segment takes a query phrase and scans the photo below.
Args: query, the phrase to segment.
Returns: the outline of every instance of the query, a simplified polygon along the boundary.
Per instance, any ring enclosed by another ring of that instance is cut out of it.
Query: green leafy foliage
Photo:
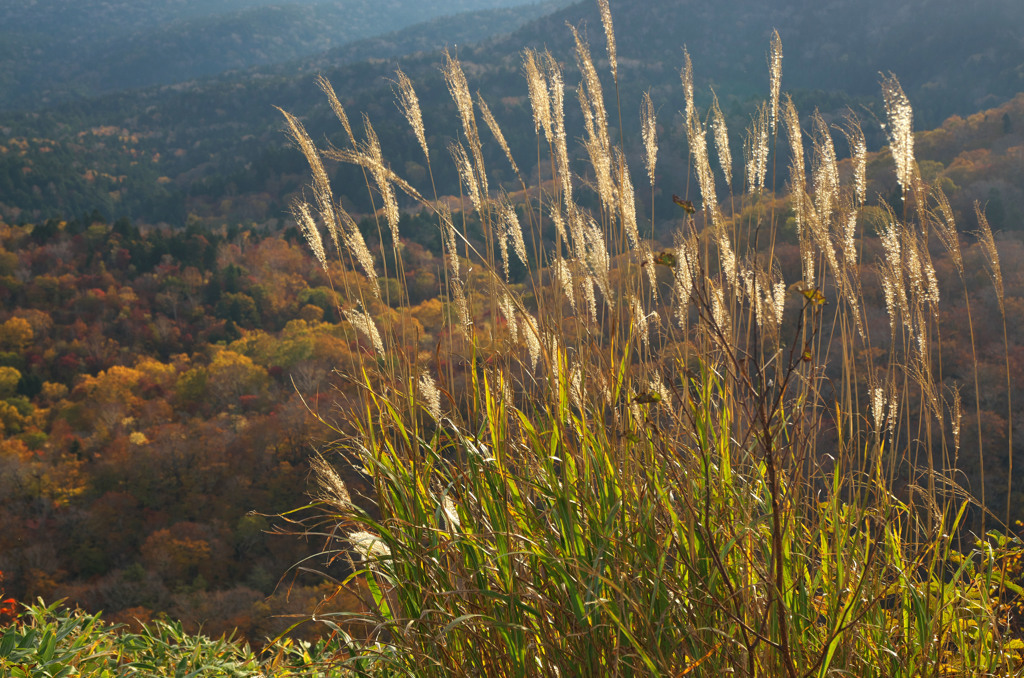
[[[92,676],[98,678],[135,675],[155,675],[179,678],[222,677],[241,678],[266,673],[285,678],[317,678],[324,675],[323,662],[336,649],[327,644],[285,640],[258,655],[246,645],[229,638],[212,639],[207,636],[187,633],[180,622],[157,620],[130,631],[123,625],[110,625],[95,615],[62,609],[58,603],[47,605],[40,604],[27,606],[19,622],[0,628],[0,672],[12,678],[62,678],[66,676]]]

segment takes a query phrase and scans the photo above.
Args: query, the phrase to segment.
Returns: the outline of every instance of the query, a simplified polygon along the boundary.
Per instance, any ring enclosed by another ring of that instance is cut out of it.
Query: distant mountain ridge
[[[48,0],[29,4],[17,2],[0,6],[0,109],[35,109],[58,102],[131,88],[169,84],[236,70],[285,62],[446,15],[527,4],[529,0],[301,0],[226,0],[165,2],[138,0],[113,2],[96,0]]]

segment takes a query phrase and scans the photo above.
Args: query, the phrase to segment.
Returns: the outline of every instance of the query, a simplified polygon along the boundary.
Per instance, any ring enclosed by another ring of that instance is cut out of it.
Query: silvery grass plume
[[[389,216],[397,219],[398,211],[394,188],[399,189],[419,204],[427,203],[422,195],[404,179],[390,169],[384,159],[378,138],[368,117],[363,115],[364,129],[367,137],[366,141],[356,144],[351,148],[341,149],[331,146],[321,152],[325,158],[358,166],[370,173],[378,187],[378,192],[385,197],[385,211],[393,209]]]
[[[618,77],[618,68],[615,38],[613,27],[611,14],[608,0],[598,0],[602,22],[606,37],[608,56],[613,78],[617,83]]]
[[[370,281],[376,283],[377,277],[373,259],[357,226],[341,205],[334,204],[331,186],[318,151],[302,125],[294,116],[282,111],[288,124],[289,135],[297,144],[309,163],[314,180],[313,188],[320,215],[326,226],[337,251],[341,252],[339,240],[343,241],[349,252],[358,263]],[[292,213],[311,249],[323,268],[327,271],[326,258],[321,235],[309,205],[303,201],[297,201],[292,204]],[[377,142],[375,159],[366,157],[357,150],[324,152],[329,157],[357,163],[376,171],[375,176],[388,176]],[[322,89],[326,92],[337,115],[351,136],[348,120],[329,82],[321,76],[318,81]],[[372,135],[369,144],[372,155],[376,136]],[[373,288],[378,297],[380,293],[378,285],[374,284]]]
[[[380,290],[374,260],[367,246],[363,235],[358,226],[346,210],[339,204],[337,208],[337,213],[341,219],[343,225],[342,236],[349,253],[358,264],[372,285],[371,286],[376,296],[380,298]]]
[[[674,294],[675,298],[673,306],[678,325],[683,331],[687,330],[689,315],[690,296],[694,286],[694,279],[699,263],[697,259],[698,248],[696,235],[692,231],[688,233],[677,231],[675,235],[675,247],[676,265],[674,269]]]
[[[328,269],[321,234],[310,212],[309,205],[305,201],[295,200],[291,206],[292,215],[298,224],[301,232],[315,257],[326,273]]]
[[[998,251],[991,228],[979,202],[975,202],[975,212],[979,223],[978,238],[986,257],[987,268],[993,282],[1001,312],[1005,315],[1004,289]]]
[[[574,360],[570,368],[568,386],[570,400],[574,408],[582,412],[584,409],[584,377],[583,368],[577,360]]]
[[[412,82],[404,72],[399,68],[396,72],[397,95],[399,103],[399,108],[410,125],[427,161],[429,162],[429,151],[425,135],[425,131],[418,97],[415,92]]]
[[[434,420],[439,422],[441,418],[441,401],[440,392],[433,377],[424,371],[421,375],[417,383],[420,396],[422,397],[424,407]]]
[[[761,103],[752,117],[751,126],[747,131],[747,137],[744,144],[745,154],[748,192],[752,194],[760,192],[764,189],[767,172],[769,149],[769,140],[770,124],[767,103]]]
[[[840,182],[835,150],[833,141],[828,127],[817,109],[812,117],[813,162],[812,169],[815,203],[819,219],[826,223],[830,221],[832,212],[839,200]]]
[[[727,281],[731,288],[737,292],[741,291],[738,285],[739,274],[737,258],[732,246],[730,239],[727,233],[722,229],[718,237],[720,265],[721,269],[724,273]]]
[[[346,113],[337,96],[333,87],[327,78],[322,75],[318,75],[317,80],[318,85],[328,98],[332,110],[342,125],[349,139],[350,145],[354,147],[356,143],[355,137],[350,122]]]
[[[847,302],[851,310],[859,336],[863,339],[867,339],[866,329],[861,314],[860,299],[863,298],[860,276],[860,270],[858,265],[855,239],[858,211],[856,206],[850,202],[856,198],[846,197],[836,222],[838,233],[836,237],[843,253],[843,265],[836,268],[835,273],[836,283]]]
[[[618,179],[617,192],[619,197],[620,217],[628,238],[630,246],[634,249],[640,248],[641,244],[636,215],[635,193],[624,154],[617,147],[614,152],[616,175]]]
[[[658,394],[659,398],[658,402],[660,406],[671,412],[675,410],[675,399],[671,391],[665,384],[660,373],[653,373],[647,382],[648,390]]]
[[[498,249],[500,254],[501,267],[504,274],[505,281],[508,282],[510,273],[509,246],[509,236],[508,231],[504,223],[504,219],[499,220],[499,227],[496,232]],[[499,217],[502,212],[499,207]]]
[[[770,334],[770,325],[766,324],[765,319],[767,308],[765,304],[765,297],[761,280],[764,276],[764,272],[758,268],[756,269],[745,268],[740,275],[743,285],[743,292],[750,301],[751,307],[753,308],[756,325],[763,334]],[[768,294],[768,302],[772,301],[772,295]]]
[[[445,55],[445,63],[442,72],[451,96],[454,101],[461,120],[464,135],[469,145],[469,151],[473,160],[473,168],[480,191],[481,197],[486,200],[489,194],[488,181],[484,165],[481,142],[476,121],[472,99],[464,72],[459,61],[446,50]]]
[[[564,294],[570,302],[570,306],[575,313],[576,310],[576,301],[573,283],[573,278],[570,266],[563,258],[559,257],[554,259],[551,266],[554,279]]]
[[[472,325],[472,321],[465,294],[464,284],[460,276],[460,267],[457,243],[457,236],[450,209],[444,202],[438,207],[438,213],[444,246],[446,251],[448,283],[449,288],[455,299],[455,305],[459,315],[460,323],[463,328],[468,328]]]
[[[523,314],[519,316],[518,325],[523,328],[521,335],[525,341],[528,353],[528,361],[527,365],[531,370],[535,369],[542,354],[542,349],[540,341],[540,335],[537,323],[535,318],[529,314]]]
[[[802,263],[802,276],[806,285],[813,287],[815,279],[814,270],[814,257],[810,234],[807,229],[808,215],[812,207],[806,188],[806,171],[802,131],[798,114],[791,98],[787,95],[782,105],[782,116],[786,129],[791,151],[790,182],[790,190]]]
[[[902,242],[900,234],[901,228],[895,217],[890,210],[878,232],[883,247],[884,259],[881,266],[880,275],[890,321],[891,336],[895,337],[895,330],[898,319],[910,317],[909,304],[904,283]]]
[[[545,61],[535,50],[527,49],[523,55],[524,67],[535,128],[535,133],[543,132],[545,138],[549,144],[553,143],[553,137],[550,100],[548,94],[548,85],[542,66],[538,64],[538,60]]]
[[[638,255],[647,271],[647,279],[650,284],[651,299],[657,299],[657,272],[654,268],[654,256],[648,244],[640,239],[640,229],[637,223],[636,195],[633,188],[633,181],[630,177],[630,169],[626,162],[626,154],[615,148],[616,172],[618,179],[618,207],[621,211],[621,219],[632,248],[637,251]]]
[[[772,294],[773,306],[775,313],[775,318],[776,332],[781,327],[786,299],[787,287],[780,274],[777,275],[778,280],[772,287]]]
[[[586,137],[584,144],[594,170],[598,195],[606,212],[610,214],[616,210],[615,189],[612,177],[612,163],[607,144],[602,141],[596,127],[594,115],[585,86],[581,83],[577,89],[577,93],[583,115]]]
[[[688,131],[695,124],[696,110],[694,103],[694,92],[692,62],[690,56],[686,47],[684,45],[683,65],[680,75],[684,93],[685,109],[685,124]]]
[[[521,177],[519,169],[513,157],[508,144],[501,129],[486,102],[478,91],[477,96],[477,103],[486,124],[505,155],[514,173],[517,177]]]
[[[364,133],[366,137],[363,154],[367,167],[376,184],[383,203],[385,217],[390,229],[393,244],[397,247],[400,241],[398,228],[400,218],[400,214],[395,192],[391,179],[392,174],[385,163],[379,139],[368,117],[364,115]]]
[[[597,323],[597,304],[595,288],[599,286],[596,278],[585,272],[580,277],[584,299],[586,301],[591,323]]]
[[[452,218],[452,214],[450,209],[445,203],[441,203],[438,209],[438,214],[441,226],[442,236],[443,242],[447,256],[448,270],[451,277],[457,279],[460,274],[460,264],[458,254],[457,237]]]
[[[576,218],[580,226],[579,231],[585,261],[589,270],[609,307],[613,307],[613,298],[609,276],[611,261],[602,229],[589,214],[582,215],[577,212]]]
[[[513,346],[518,345],[518,329],[517,316],[514,302],[510,294],[503,292],[498,297],[498,307],[506,321],[511,343]]]
[[[560,179],[560,185],[562,192],[563,202],[570,216],[574,208],[572,174],[567,147],[567,138],[565,125],[564,102],[564,81],[561,69],[557,61],[549,52],[544,52],[545,66],[552,125],[552,131],[557,160],[557,172]]]
[[[781,83],[782,61],[783,57],[781,39],[777,30],[773,30],[768,58],[768,63],[770,79],[770,92],[769,107],[771,132],[775,135],[778,118]]]
[[[890,380],[886,386],[877,386],[872,388],[870,392],[870,401],[872,417],[876,430],[880,436],[886,428],[892,434],[895,429],[895,424],[897,420],[898,406],[896,388],[895,384]]]
[[[348,534],[348,540],[352,546],[354,551],[359,554],[364,561],[369,561],[387,557],[391,555],[390,549],[381,537],[365,531],[359,531]]]
[[[461,527],[461,519],[459,515],[457,506],[449,496],[445,495],[442,500],[441,507],[446,523],[447,528],[449,532],[453,532]]]
[[[848,111],[844,121],[840,128],[848,141],[853,169],[855,196],[857,206],[863,205],[866,199],[866,169],[867,149],[866,140],[858,117],[852,111]]]
[[[317,483],[317,491],[315,498],[328,504],[344,514],[351,511],[354,507],[347,485],[337,472],[333,464],[324,459],[322,455],[318,453],[310,457],[310,466]]]
[[[731,335],[731,322],[724,289],[714,284],[714,282],[709,279],[706,281],[711,292],[712,306],[712,316],[717,333],[721,337],[727,337]]]
[[[952,261],[959,274],[963,275],[964,267],[958,232],[953,212],[947,197],[941,188],[936,187],[933,191],[933,196],[936,203],[937,214],[933,214],[933,222],[936,226],[935,230],[940,240],[950,255]]]
[[[474,210],[482,216],[484,211],[483,196],[483,191],[478,181],[478,177],[473,168],[473,164],[470,158],[461,142],[452,142],[449,147],[449,151],[452,157],[459,175],[469,195]]]
[[[803,139],[803,132],[800,125],[799,115],[788,93],[782,105],[783,120],[785,124],[790,147],[791,164],[790,173],[790,182],[798,235],[802,227],[803,211],[803,200],[806,194],[806,172]]]
[[[712,89],[713,103],[711,113],[711,124],[716,150],[727,186],[731,192],[732,168],[732,158],[729,143],[727,126],[716,95]]]
[[[510,238],[517,257],[524,266],[529,267],[529,264],[525,242],[520,221],[517,212],[506,195],[501,202],[499,213],[499,234],[506,242]],[[506,279],[508,276],[508,267],[507,252],[504,257]]]
[[[577,62],[582,75],[582,85],[584,89],[580,94],[580,102],[583,109],[584,117],[592,116],[596,132],[595,136],[601,155],[610,158],[611,146],[608,129],[607,113],[604,103],[603,89],[592,60],[589,45],[580,36],[577,30],[570,26],[575,41]],[[585,90],[586,96],[582,96]]]
[[[940,295],[935,267],[928,246],[927,233],[923,232],[915,234],[914,241],[917,252],[917,257],[921,271],[922,280],[920,284],[921,289],[920,293],[933,312],[934,317],[938,320]]]
[[[566,230],[565,220],[561,212],[561,208],[558,204],[549,205],[549,214],[555,227],[557,235],[561,242],[566,243],[571,243]]]
[[[807,209],[807,231],[810,235],[807,246],[801,248],[801,255],[810,260],[805,262],[805,269],[811,271],[813,276],[815,254],[813,246],[817,245],[817,250],[823,255],[828,269],[832,270],[836,276],[840,271],[836,252],[830,234],[828,224],[815,209]]]
[[[285,118],[287,125],[287,132],[289,136],[304,155],[310,167],[313,180],[312,187],[319,212],[333,239],[336,247],[338,243],[332,193],[330,182],[323,165],[320,154],[300,121],[290,114],[278,108]],[[322,242],[319,246],[320,252],[318,259],[323,255]],[[321,241],[318,231],[315,240]]]
[[[840,223],[843,228],[840,240],[846,264],[852,268],[856,268],[856,259],[857,259],[855,238],[856,236],[857,216],[858,216],[856,207],[852,205],[846,205],[840,217]]]
[[[900,242],[899,251],[902,255],[903,267],[909,286],[908,300],[913,300],[912,306],[916,307],[922,304],[930,304],[933,308],[939,303],[939,294],[936,275],[927,246],[927,238],[925,233],[919,233],[914,229],[904,224],[900,229],[898,220],[890,207],[889,214],[890,223],[895,224],[894,228],[898,228]],[[890,240],[894,237],[891,232],[886,235]],[[905,313],[905,318],[910,315]]]
[[[344,317],[356,330],[370,341],[379,357],[384,358],[386,354],[383,342],[376,325],[371,316],[366,312],[356,309],[350,309],[343,311]]]
[[[650,183],[653,189],[655,181],[655,173],[658,149],[657,136],[657,124],[656,115],[649,91],[644,93],[641,115],[642,121],[642,135],[645,151],[645,165]]]
[[[692,65],[688,52],[684,51],[684,64],[681,77],[685,93],[686,107],[685,113],[687,137],[702,198],[702,208],[709,217],[714,225],[718,225],[718,205],[714,178],[708,156],[706,130],[698,115],[693,98],[693,82]]]
[[[891,153],[896,167],[896,176],[902,190],[904,202],[908,192],[914,189],[918,180],[917,169],[914,155],[913,116],[911,105],[896,77],[891,73],[883,78],[882,89],[887,121],[883,126],[889,141]]]
[[[653,321],[657,321],[659,317],[658,313],[655,311],[648,312],[639,298],[635,295],[630,295],[630,309],[634,328],[639,339],[641,348],[647,350],[650,346],[650,328]]]

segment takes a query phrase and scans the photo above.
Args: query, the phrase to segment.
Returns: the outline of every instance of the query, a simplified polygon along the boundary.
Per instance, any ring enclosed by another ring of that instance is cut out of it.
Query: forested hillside
[[[0,564],[8,591],[21,600],[64,598],[117,619],[147,618],[161,610],[214,634],[236,628],[257,640],[290,625],[269,615],[305,611],[318,600],[317,581],[301,577],[295,589],[288,571],[314,545],[292,536],[268,536],[275,514],[304,504],[309,454],[325,432],[312,427],[307,407],[329,410],[336,397],[330,371],[355,349],[351,332],[338,324],[334,293],[310,269],[308,257],[291,242],[235,228],[231,233],[140,231],[130,223],[87,220],[0,227],[3,246],[0,393],[0,516]]]
[[[346,105],[368,113],[381,134],[388,156],[397,168],[418,160],[401,116],[390,102],[394,62],[340,64],[331,57],[319,57],[306,64],[95,99],[33,113],[0,117],[0,141],[8,150],[0,154],[0,211],[8,220],[57,218],[99,209],[111,221],[123,216],[147,223],[183,225],[190,214],[211,222],[280,219],[288,195],[299,189],[302,163],[285,148],[276,107],[301,111],[312,133],[338,139],[332,115],[313,83],[318,71],[334,82]],[[854,9],[838,5],[805,7],[795,0],[762,5],[702,4],[659,0],[643,12],[620,11],[620,47],[624,76],[621,94],[626,131],[637,129],[640,88],[648,89],[664,115],[664,142],[676,149],[663,168],[665,175],[685,174],[687,146],[675,113],[682,107],[677,71],[684,44],[694,58],[698,97],[705,104],[714,85],[731,129],[745,130],[764,83],[764,47],[772,26],[778,27],[786,48],[786,87],[802,110],[838,115],[849,106],[880,119],[875,88],[879,71],[896,73],[912,99],[919,129],[937,126],[950,114],[967,115],[1009,99],[1024,88],[1024,50],[1008,27],[1024,23],[1024,6],[1008,0],[985,0],[985,13],[947,0],[905,4],[894,14],[870,1]],[[519,62],[522,46],[547,46],[560,55],[572,53],[567,21],[595,35],[601,23],[592,5],[584,1],[485,45],[460,45],[459,57],[473,68],[475,86],[486,96],[518,157],[534,155]],[[418,85],[428,133],[442,146],[458,132],[433,53],[402,57],[402,67]],[[335,54],[340,59],[368,50],[382,58],[398,54],[393,46],[410,43],[408,33]],[[457,193],[456,176],[451,172],[437,176],[441,193]],[[864,125],[872,149],[885,143],[880,126]],[[359,211],[369,209],[361,191],[344,192]],[[436,50],[456,38],[412,43]],[[424,28],[440,37],[447,23]],[[355,172],[342,180],[362,183]]]

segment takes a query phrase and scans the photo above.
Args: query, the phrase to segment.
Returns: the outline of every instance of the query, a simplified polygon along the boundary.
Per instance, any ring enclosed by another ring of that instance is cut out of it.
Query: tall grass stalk
[[[317,210],[299,213],[335,229],[319,156],[362,165],[396,229],[394,186],[406,194],[405,206],[435,215],[446,261],[444,326],[425,346],[408,307],[388,308],[372,273],[346,278],[345,318],[364,338],[366,360],[346,372],[337,423],[336,462],[359,468],[369,490],[358,501],[328,464],[318,464],[320,517],[333,535],[325,551],[350,554],[351,574],[342,584],[364,594],[366,610],[326,619],[338,627],[357,621],[370,631],[339,658],[339,667],[382,675],[594,676],[655,675],[829,676],[1005,675],[1019,670],[1020,658],[997,603],[1007,564],[1020,545],[996,534],[956,548],[974,500],[931,455],[930,434],[959,451],[960,398],[943,396],[930,338],[937,333],[939,295],[927,245],[931,231],[959,254],[959,241],[948,205],[931,212],[914,162],[909,103],[893,76],[882,81],[897,173],[905,198],[901,209],[866,209],[864,136],[854,115],[840,129],[851,145],[854,182],[841,184],[831,129],[817,113],[805,131],[790,98],[780,91],[782,43],[774,33],[769,60],[770,99],[758,109],[747,141],[748,193],[719,206],[702,115],[694,103],[689,55],[684,69],[685,125],[703,204],[697,209],[680,197],[674,239],[669,247],[640,238],[627,150],[610,139],[599,77],[585,41],[575,34],[587,172],[574,174],[564,117],[565,74],[552,55],[526,51],[524,63],[539,149],[537,201],[522,182],[523,205],[490,190],[469,86],[457,58],[447,54],[443,69],[463,130],[450,147],[471,200],[462,207],[463,224],[479,222],[483,237],[455,229],[448,208],[418,192],[387,167],[367,121],[367,142],[350,137],[350,150],[309,151],[308,138],[294,133],[313,168]],[[519,209],[530,229],[515,249],[530,269],[523,282],[509,282],[507,249]],[[429,162],[429,153],[407,76],[398,73],[399,101]],[[784,270],[778,252],[790,214],[799,248],[798,270]],[[769,156],[792,168],[787,196],[765,187]],[[864,289],[886,301],[889,325],[871,335]],[[708,114],[724,169],[731,172],[725,123],[717,106]],[[647,175],[654,190],[654,102],[644,105]],[[523,183],[496,118],[480,99],[485,121]],[[600,2],[613,78],[618,76],[609,5]],[[591,215],[577,200],[592,190],[600,212]],[[790,144],[768,146],[780,121]],[[547,148],[550,181],[541,182],[542,149]],[[400,233],[388,245],[402,268]],[[363,254],[350,250],[342,261],[362,262]],[[806,165],[803,134],[813,141]]]

